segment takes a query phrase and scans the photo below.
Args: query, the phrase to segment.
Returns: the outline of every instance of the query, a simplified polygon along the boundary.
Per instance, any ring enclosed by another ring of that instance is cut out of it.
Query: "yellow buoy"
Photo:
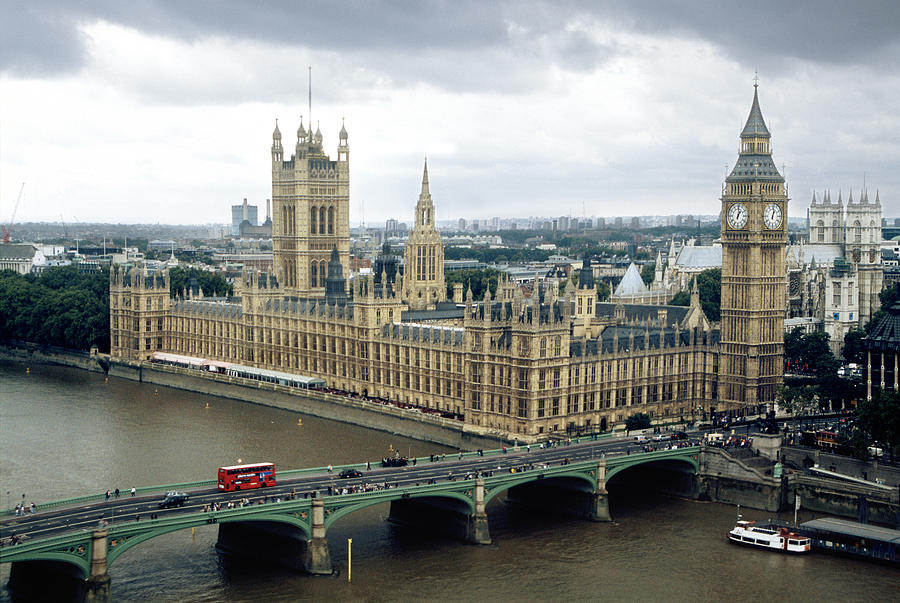
[[[299,419],[298,417],[298,421],[297,425],[298,427],[302,427],[302,419]]]
[[[108,383],[109,382],[108,377],[105,378],[105,383]]]
[[[28,367],[26,367],[26,374],[29,374],[30,372],[30,368]]]
[[[205,408],[206,406],[207,410],[209,407],[209,403],[207,400]]]

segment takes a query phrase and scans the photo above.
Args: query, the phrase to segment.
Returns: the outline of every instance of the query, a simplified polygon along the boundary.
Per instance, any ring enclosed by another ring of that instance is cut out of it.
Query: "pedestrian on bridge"
[[[120,491],[118,487],[117,487],[114,492],[116,500],[117,499],[120,497]]]
[[[107,490],[105,494],[105,497],[108,502],[109,498],[110,500],[111,494],[110,490]]]
[[[134,497],[136,493],[136,488],[134,487],[132,487],[131,492],[131,496]]]

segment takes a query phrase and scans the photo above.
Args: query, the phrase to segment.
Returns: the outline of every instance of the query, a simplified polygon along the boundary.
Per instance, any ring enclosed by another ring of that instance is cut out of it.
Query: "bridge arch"
[[[353,504],[348,504],[335,509],[330,513],[326,513],[325,524],[326,531],[341,518],[374,505],[401,500],[426,500],[448,499],[461,505],[470,514],[475,513],[475,506],[473,498],[462,492],[455,491],[437,492],[424,491],[420,493],[397,491],[395,495],[379,497],[375,499],[369,498]],[[471,488],[474,490],[474,483]]]
[[[485,502],[486,506],[493,498],[512,488],[526,484],[539,482],[549,486],[564,485],[568,479],[571,483],[578,484],[580,490],[587,492],[593,492],[596,487],[596,469],[589,472],[582,470],[555,474],[548,477],[541,473],[534,471],[512,474],[517,477],[497,483],[492,483],[485,495]]]
[[[24,551],[20,554],[15,554],[4,558],[4,563],[8,562],[14,564],[20,563],[41,562],[47,562],[64,564],[71,567],[78,573],[81,580],[87,579],[90,573],[90,545],[88,544],[85,548],[87,555],[56,550],[40,551]]]
[[[123,534],[110,533],[108,537],[107,560],[108,565],[124,553],[134,547],[153,538],[166,534],[190,528],[229,523],[272,522],[290,525],[301,530],[307,540],[311,537],[311,530],[307,519],[300,518],[290,514],[270,512],[257,514],[250,516],[243,515],[231,516],[224,514],[213,515],[205,514],[196,521],[189,522],[180,522],[174,525],[160,525],[155,529],[130,536]],[[209,519],[215,517],[215,522],[210,524]]]
[[[607,482],[620,473],[627,470],[639,467],[654,467],[674,469],[676,468],[681,469],[688,468],[691,472],[695,474],[699,472],[699,466],[698,453],[677,457],[673,457],[660,459],[658,458],[643,458],[642,455],[632,455],[626,458],[630,460],[616,462],[614,465],[612,462],[607,470],[606,477]]]

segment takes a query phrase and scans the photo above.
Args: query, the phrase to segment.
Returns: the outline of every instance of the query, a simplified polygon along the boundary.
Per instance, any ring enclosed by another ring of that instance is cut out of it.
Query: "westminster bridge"
[[[110,595],[109,565],[129,549],[165,533],[219,523],[218,547],[222,552],[263,557],[315,574],[332,574],[327,530],[343,517],[372,505],[390,502],[390,521],[447,534],[476,545],[492,543],[485,506],[504,491],[508,502],[548,514],[564,513],[595,521],[610,521],[607,482],[619,475],[690,493],[695,489],[701,446],[682,442],[637,447],[630,440],[588,437],[562,442],[412,459],[403,467],[382,467],[382,462],[329,468],[321,467],[278,472],[278,486],[227,493],[218,491],[214,480],[140,488],[135,496],[107,497],[103,494],[42,504],[35,513],[18,516],[9,509],[2,520],[0,562],[12,564],[9,582],[11,592],[31,593],[53,575],[55,582],[64,580],[81,587],[87,599],[106,600]],[[191,496],[183,508],[158,509],[164,491],[187,491]],[[343,469],[358,470],[359,477],[340,478]]]

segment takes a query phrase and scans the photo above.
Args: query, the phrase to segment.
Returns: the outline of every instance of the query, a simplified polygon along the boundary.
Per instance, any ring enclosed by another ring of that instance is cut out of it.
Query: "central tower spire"
[[[404,296],[411,309],[420,309],[433,308],[435,304],[446,299],[446,291],[444,281],[444,258],[442,242],[435,225],[433,200],[430,192],[427,157],[424,165],[421,189],[415,209],[415,225],[409,236],[405,252]]]

